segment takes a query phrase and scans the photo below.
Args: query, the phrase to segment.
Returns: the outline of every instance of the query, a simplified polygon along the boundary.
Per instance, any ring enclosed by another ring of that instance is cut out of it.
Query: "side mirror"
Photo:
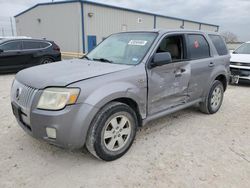
[[[159,53],[156,53],[154,57],[152,62],[151,63],[151,67],[161,66],[172,62],[171,54],[168,52],[163,52]]]
[[[2,49],[0,49],[0,53],[4,52],[4,50]]]

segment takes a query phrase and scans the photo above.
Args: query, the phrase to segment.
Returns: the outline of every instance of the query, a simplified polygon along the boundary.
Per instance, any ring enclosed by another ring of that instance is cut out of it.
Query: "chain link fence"
[[[15,21],[13,17],[4,17],[0,16],[0,36],[4,37],[9,36],[16,36],[16,30]]]

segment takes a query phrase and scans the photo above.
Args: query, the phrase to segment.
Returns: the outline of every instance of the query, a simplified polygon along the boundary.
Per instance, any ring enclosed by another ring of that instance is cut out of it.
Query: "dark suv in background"
[[[2,73],[11,72],[15,72],[25,68],[41,64],[45,64],[61,60],[61,54],[59,46],[57,45],[52,41],[32,39],[0,39],[0,72]]]

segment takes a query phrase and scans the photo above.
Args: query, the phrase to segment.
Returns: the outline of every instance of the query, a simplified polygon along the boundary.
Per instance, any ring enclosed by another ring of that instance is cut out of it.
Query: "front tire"
[[[131,109],[128,105],[118,102],[112,102],[103,107],[94,119],[91,125],[86,143],[86,146],[89,152],[98,158],[107,161],[111,161],[119,158],[127,152],[131,146],[134,140],[138,126],[138,122],[136,114],[133,109]]]
[[[200,110],[204,113],[209,114],[213,114],[217,112],[220,108],[222,104],[224,95],[224,90],[223,85],[219,80],[215,80],[213,83],[211,88],[205,100],[205,101],[200,103]]]

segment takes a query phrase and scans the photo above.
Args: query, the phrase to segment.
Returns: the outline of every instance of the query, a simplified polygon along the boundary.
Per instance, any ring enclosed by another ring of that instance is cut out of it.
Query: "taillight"
[[[61,52],[60,51],[60,47],[54,43],[53,48],[53,50]]]

